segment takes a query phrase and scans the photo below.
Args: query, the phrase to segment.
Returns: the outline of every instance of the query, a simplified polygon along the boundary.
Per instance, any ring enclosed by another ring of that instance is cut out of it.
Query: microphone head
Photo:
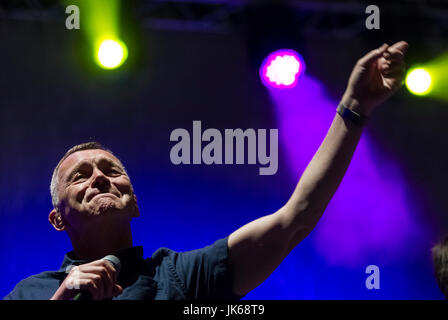
[[[104,257],[103,260],[106,260],[112,264],[116,271],[118,276],[121,270],[121,263],[118,257],[117,257],[113,255],[108,255]]]

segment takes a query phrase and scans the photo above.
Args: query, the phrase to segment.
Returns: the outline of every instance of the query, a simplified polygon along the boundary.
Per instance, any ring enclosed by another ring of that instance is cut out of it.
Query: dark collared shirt
[[[242,298],[235,296],[232,292],[232,276],[228,261],[228,237],[218,240],[211,245],[200,249],[184,252],[176,252],[167,248],[160,248],[149,258],[143,259],[143,247],[134,247],[120,251],[115,254],[121,260],[121,271],[117,281],[124,288],[123,293],[112,299],[117,300],[211,300],[237,299]],[[12,291],[3,299],[8,300],[45,300],[50,299],[67,276],[66,269],[73,265],[81,265],[89,261],[74,259],[73,251],[65,255],[61,268],[57,271],[47,271],[27,278],[19,282]]]

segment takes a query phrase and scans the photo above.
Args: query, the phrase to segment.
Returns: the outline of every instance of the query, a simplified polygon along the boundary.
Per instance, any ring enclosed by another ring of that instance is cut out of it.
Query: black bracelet
[[[348,120],[358,125],[363,125],[367,122],[368,118],[368,117],[359,114],[343,105],[344,104],[340,103],[337,108],[336,110],[339,115],[345,120]]]

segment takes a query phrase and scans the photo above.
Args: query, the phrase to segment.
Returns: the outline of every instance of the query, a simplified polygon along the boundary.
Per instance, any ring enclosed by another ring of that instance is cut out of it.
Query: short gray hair
[[[53,171],[50,186],[50,192],[52,200],[53,207],[56,209],[59,203],[59,200],[57,192],[59,180],[58,182],[58,175],[59,169],[63,161],[67,158],[72,154],[79,151],[88,150],[98,149],[106,151],[115,156],[112,151],[106,148],[99,143],[94,141],[90,142],[79,144],[71,148],[66,152],[57,165]],[[119,162],[126,174],[127,174],[125,169],[121,161],[117,158]]]
[[[448,299],[448,233],[441,240],[441,241],[434,246],[431,250],[432,257],[435,271],[435,274],[439,287],[445,296],[446,299]]]

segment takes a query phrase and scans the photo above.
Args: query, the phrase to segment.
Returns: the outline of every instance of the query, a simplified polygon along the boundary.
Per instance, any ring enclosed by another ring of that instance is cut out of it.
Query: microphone
[[[107,255],[101,260],[105,260],[109,262],[114,268],[116,270],[117,278],[121,270],[121,263],[118,257],[117,257],[113,255]],[[92,298],[91,294],[88,290],[85,290],[78,292],[73,299],[74,300],[91,300]]]

